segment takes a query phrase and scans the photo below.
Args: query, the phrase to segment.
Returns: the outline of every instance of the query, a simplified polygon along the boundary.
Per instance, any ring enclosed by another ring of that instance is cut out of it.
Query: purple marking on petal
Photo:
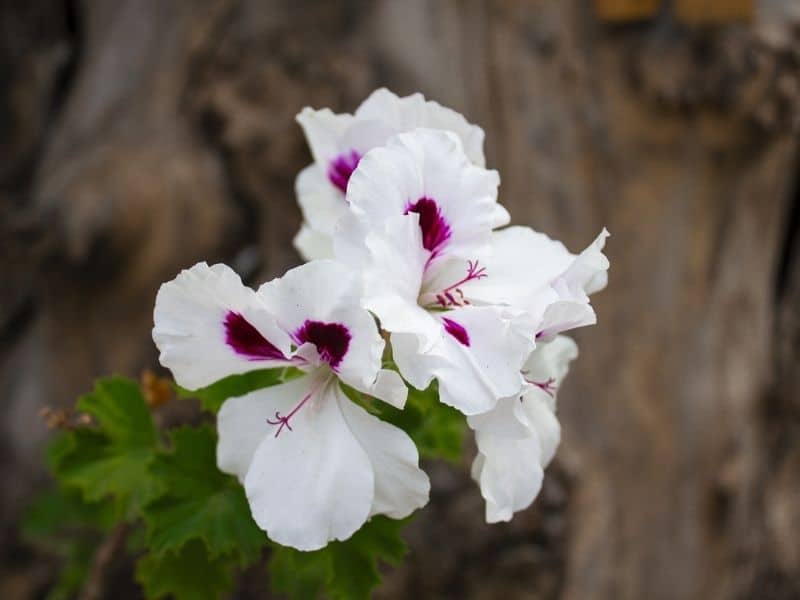
[[[435,200],[428,197],[422,197],[414,203],[408,203],[404,214],[415,213],[419,215],[419,224],[422,234],[422,239],[423,247],[428,250],[435,256],[440,248],[451,236],[451,228],[441,213],[441,211]]]
[[[249,322],[239,313],[230,310],[226,315],[223,323],[225,330],[225,341],[234,351],[252,361],[265,360],[287,360],[286,356],[276,347],[271,343]]]
[[[448,333],[463,345],[469,347],[470,345],[470,339],[466,328],[460,324],[450,319],[443,317],[444,326],[447,333]]]
[[[351,176],[361,160],[362,156],[359,152],[352,150],[339,155],[329,163],[327,174],[330,182],[342,191],[342,193],[346,193],[348,183]]]
[[[315,345],[321,358],[331,366],[331,368],[336,369],[346,354],[352,337],[347,327],[339,323],[326,323],[318,321],[306,320],[302,326],[294,332],[294,339],[299,344],[308,342]]]

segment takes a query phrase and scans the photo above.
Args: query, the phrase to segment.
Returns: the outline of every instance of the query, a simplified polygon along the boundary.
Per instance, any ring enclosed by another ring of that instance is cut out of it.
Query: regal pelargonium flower
[[[374,514],[402,518],[428,502],[429,478],[418,468],[418,451],[405,432],[376,418],[346,397],[341,382],[402,408],[408,391],[397,373],[380,369],[384,344],[372,316],[359,305],[361,283],[346,267],[329,260],[309,262],[261,286],[257,292],[242,284],[240,278],[225,265],[197,264],[161,287],[155,304],[153,337],[161,353],[160,362],[172,371],[179,384],[190,389],[206,386],[226,376],[261,368],[296,367],[303,375],[285,383],[226,400],[218,415],[218,467],[242,480],[255,522],[276,542],[303,550],[319,549],[332,540],[346,540]]]
[[[295,239],[295,246],[305,259],[332,257],[331,238],[336,224],[347,209],[346,191],[350,177],[364,155],[370,150],[385,143],[392,135],[423,127],[450,131],[459,137],[470,161],[481,167],[485,162],[483,148],[484,132],[480,127],[470,124],[462,115],[433,101],[428,101],[419,93],[401,98],[386,89],[377,89],[357,109],[354,114],[336,114],[328,109],[316,110],[305,108],[296,116],[305,134],[315,161],[297,176],[296,191],[305,222]]]
[[[558,336],[550,341],[539,343],[524,365],[526,384],[519,394],[501,400],[492,411],[468,418],[468,423],[475,432],[478,453],[472,465],[472,477],[479,485],[486,504],[486,520],[490,523],[510,520],[514,513],[529,507],[541,489],[545,469],[552,459],[560,440],[560,425],[555,415],[557,390],[567,373],[569,364],[578,354],[577,346],[569,337]]]
[[[483,265],[483,277],[469,279],[459,284],[455,294],[474,304],[499,304],[513,306],[523,310],[538,324],[535,338],[546,342],[562,332],[596,323],[596,315],[590,301],[589,295],[601,290],[607,285],[608,258],[602,252],[609,233],[604,229],[591,244],[578,255],[570,253],[562,243],[528,227],[515,226],[493,232],[491,244],[482,252],[476,254],[476,261]],[[442,281],[457,281],[463,272],[464,266],[452,261],[441,271]]]
[[[507,211],[497,203],[498,173],[471,164],[457,135],[439,130],[419,129],[398,135],[365,155],[352,175],[348,189],[349,213],[339,221],[335,243],[337,257],[363,273],[365,282],[364,305],[380,319],[382,328],[390,332],[394,359],[405,379],[421,390],[438,378],[441,401],[471,415],[491,410],[498,399],[516,393],[522,385],[521,366],[534,344],[534,323],[513,307],[487,303],[476,307],[460,291],[466,284],[490,276],[477,258],[491,251],[492,229],[507,220]],[[454,265],[461,270],[450,278]]]

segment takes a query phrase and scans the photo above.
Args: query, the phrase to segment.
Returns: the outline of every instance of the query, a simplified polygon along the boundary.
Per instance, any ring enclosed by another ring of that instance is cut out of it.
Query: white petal
[[[401,410],[405,405],[408,394],[408,388],[399,374],[395,371],[381,368],[374,382],[367,386],[353,385],[354,388],[358,390],[383,401]]]
[[[282,327],[296,336],[310,323],[319,323],[325,326],[339,325],[344,328],[348,337],[344,352],[335,363],[330,363],[341,379],[347,383],[362,388],[373,384],[380,368],[384,342],[379,333],[373,317],[360,306],[362,290],[362,283],[359,277],[344,265],[333,260],[316,260],[290,270],[282,277],[266,283],[259,288],[258,295],[277,318]],[[309,344],[298,350],[298,354],[308,359],[316,355],[316,350]]]
[[[575,258],[561,243],[527,227],[516,226],[492,233],[491,251],[478,258],[486,270],[486,277],[466,283],[461,288],[471,301],[492,304],[505,304],[528,309],[533,295],[549,288],[550,284],[570,266]]]
[[[483,150],[484,132],[480,127],[471,124],[460,114],[433,101],[426,101],[420,93],[400,98],[384,87],[373,92],[361,105],[354,114],[360,119],[383,120],[400,132],[422,127],[451,131],[459,137],[470,160],[478,166],[484,166],[485,162]]]
[[[440,400],[467,415],[482,413],[492,409],[499,399],[514,395],[520,390],[522,383],[520,368],[533,347],[532,327],[529,321],[494,307],[465,307],[441,313],[443,319],[448,319],[451,327],[463,329],[464,338],[448,333],[444,323],[442,339],[429,352],[413,353],[411,341],[401,337],[392,339],[394,357],[402,375],[417,388],[419,383],[428,383],[433,376],[439,381]]]
[[[341,264],[331,260],[316,260],[289,270],[282,276],[265,283],[258,289],[258,296],[279,320],[284,328],[291,331],[300,326],[307,319],[329,321],[331,314],[342,308],[358,306],[361,289],[361,284],[357,277]]]
[[[326,108],[319,110],[306,107],[296,116],[297,122],[301,125],[316,163],[327,167],[328,162],[334,158],[342,151],[341,142],[347,128],[353,121],[353,116],[348,114],[336,114]]]
[[[560,294],[560,299],[547,304],[537,334],[537,341],[548,341],[554,338],[557,334],[577,328],[595,324],[597,320],[595,312],[586,296],[580,290],[580,297],[573,294]]]
[[[530,354],[523,367],[527,379],[531,380],[544,381],[550,378],[554,379],[557,386],[561,384],[569,369],[569,365],[578,355],[578,346],[571,338],[564,336],[558,336],[550,342],[538,344],[534,351]]]
[[[604,288],[607,283],[607,271],[609,267],[609,261],[602,251],[605,245],[605,240],[611,234],[604,228],[598,236],[574,261],[563,275],[563,279],[572,284],[578,284],[586,294],[592,294]]]
[[[501,399],[493,409],[487,412],[469,416],[467,419],[469,427],[474,430],[508,438],[521,439],[531,435],[525,417],[521,419],[518,410],[523,401],[523,394],[518,394],[513,396]]]
[[[277,436],[268,434],[257,448],[245,479],[245,488],[254,519],[272,540],[284,545],[307,551],[319,549],[330,541],[347,539],[362,526],[370,514],[375,494],[375,480],[372,463],[341,412],[342,395],[335,381],[313,396],[312,400],[296,412],[291,421],[292,430],[285,429]],[[301,400],[304,386],[291,383],[266,389],[287,414],[291,406]]]
[[[348,212],[348,205],[344,195],[339,189],[331,184],[321,167],[316,164],[312,164],[301,171],[296,180],[295,187],[298,200],[305,222],[318,232],[331,236],[339,219]]]
[[[491,523],[510,520],[515,512],[526,509],[531,504],[540,491],[543,478],[543,470],[540,464],[540,445],[535,437],[516,439],[477,432],[476,439],[480,453],[476,461],[473,476],[480,486],[482,496],[486,501],[486,522]]]
[[[287,360],[263,358],[238,351],[226,341],[226,320],[231,312],[238,314],[267,342],[276,348],[276,355],[290,356],[290,341],[286,333],[279,329],[272,315],[253,290],[244,285],[238,275],[227,266],[219,264],[210,267],[205,263],[199,263],[190,269],[182,271],[175,279],[162,285],[155,302],[153,338],[160,351],[160,363],[170,369],[180,385],[189,389],[196,389],[210,384],[229,375],[263,368],[288,364]]]
[[[381,361],[385,343],[379,332],[373,316],[367,311],[358,306],[354,308],[341,309],[331,315],[332,320],[346,325],[352,337],[348,351],[341,362],[335,370],[342,381],[359,389],[372,389],[380,373]]]
[[[492,227],[496,217],[496,203],[499,178],[497,172],[484,169],[470,163],[457,136],[449,132],[429,129],[417,129],[390,138],[384,147],[374,149],[364,156],[350,179],[347,197],[354,211],[376,227],[392,216],[406,214],[409,205],[423,198],[434,200],[450,233],[437,254],[472,257],[478,248],[488,244]]]
[[[528,391],[516,406],[519,420],[523,422],[530,432],[529,436],[535,438],[540,446],[540,464],[543,469],[550,463],[555,454],[561,439],[561,428],[552,408],[548,405],[547,398],[542,398],[543,392],[535,388]]]
[[[560,441],[560,425],[555,416],[555,394],[567,372],[569,364],[577,355],[577,346],[568,338],[560,336],[551,342],[538,345],[525,363],[524,369],[527,380],[541,383],[550,382],[549,392],[534,384],[529,384],[523,394],[500,400],[495,408],[487,413],[469,417],[468,424],[475,430],[479,453],[473,464],[472,477],[480,484],[482,493],[487,502],[487,522],[509,520],[516,511],[526,508],[533,500],[540,490],[543,470],[551,462]]]
[[[608,233],[604,230],[592,244],[578,256],[571,254],[562,244],[526,227],[511,227],[494,233],[491,248],[477,258],[484,269],[485,276],[468,282],[460,286],[461,293],[474,304],[503,304],[523,309],[535,320],[541,321],[538,338],[551,339],[562,331],[596,323],[596,317],[587,294],[602,288],[607,280],[608,259],[601,252]],[[459,281],[459,268],[463,274],[464,265],[453,261],[443,267],[436,280],[425,285],[428,296],[438,288],[445,288],[448,281]]]
[[[400,429],[382,421],[345,398],[340,398],[340,406],[345,419],[369,457],[375,474],[375,495],[370,515],[384,514],[392,518],[399,519],[407,517],[415,510],[427,504],[430,488],[430,483],[427,476],[418,466],[419,458],[416,446],[406,433]]]
[[[332,243],[330,236],[316,231],[303,224],[293,240],[294,246],[303,259],[307,261],[318,259],[332,258],[334,254]]]
[[[403,378],[416,388],[422,390],[427,389],[435,377],[435,366],[439,364],[437,359],[429,354],[423,354],[421,347],[423,341],[421,337],[415,334],[399,333],[392,333],[390,338],[393,358]]]
[[[217,448],[217,465],[221,471],[237,476],[242,484],[258,447],[265,438],[275,436],[276,426],[268,422],[276,420],[276,413],[287,415],[310,390],[315,380],[310,374],[283,384],[255,391],[240,397],[229,398],[224,403],[217,414],[217,426],[219,437]],[[292,432],[285,431],[280,435],[288,435]],[[291,420],[290,424],[294,427],[295,420]]]
[[[492,219],[492,228],[494,229],[506,226],[510,223],[511,219],[510,213],[508,211],[505,207],[498,203],[494,208]]]
[[[364,293],[363,304],[377,316],[383,329],[392,332],[406,332],[419,334],[424,340],[423,348],[428,348],[440,338],[440,326],[427,311],[418,305],[418,298],[427,255],[419,241],[421,235],[415,218],[393,217],[371,232],[365,227],[363,221],[349,217],[342,220],[335,242],[337,256],[362,273],[364,281]],[[364,234],[364,238],[358,239],[359,232]]]

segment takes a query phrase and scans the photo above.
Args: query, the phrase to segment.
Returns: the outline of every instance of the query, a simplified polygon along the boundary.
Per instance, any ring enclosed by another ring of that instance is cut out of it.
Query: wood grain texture
[[[149,332],[153,297],[159,283],[196,260],[229,260],[252,282],[272,277],[299,261],[289,244],[300,221],[293,192],[294,174],[311,159],[293,117],[305,104],[349,111],[374,88],[384,84],[400,94],[421,91],[485,127],[489,164],[502,173],[501,197],[516,221],[564,240],[575,252],[608,226],[611,284],[596,300],[599,325],[576,334],[582,353],[559,398],[564,440],[539,501],[509,524],[489,527],[482,522],[482,502],[466,471],[433,464],[433,502],[408,529],[412,552],[407,565],[388,576],[379,598],[792,598],[800,595],[800,442],[800,320],[800,204],[797,179],[800,94],[797,27],[789,1],[762,2],[758,22],[699,31],[686,29],[667,14],[625,28],[600,22],[588,2],[444,0],[314,3],[283,0],[78,2],[77,4],[77,28],[43,45],[74,44],[72,71],[57,94],[50,83],[14,83],[19,93],[51,97],[51,110],[25,133],[2,141],[2,157],[33,144],[41,149],[25,155],[31,177],[15,180],[12,214],[33,229],[44,250],[28,251],[18,229],[14,253],[4,247],[0,265],[34,264],[36,283],[18,268],[31,309],[2,312],[1,384],[11,391],[2,425],[4,470],[21,482],[13,492],[3,491],[5,553],[14,548],[13,522],[41,476],[38,452],[47,435],[35,416],[42,404],[67,404],[99,373],[136,373],[155,361]],[[247,573],[241,597],[264,597],[264,576]]]

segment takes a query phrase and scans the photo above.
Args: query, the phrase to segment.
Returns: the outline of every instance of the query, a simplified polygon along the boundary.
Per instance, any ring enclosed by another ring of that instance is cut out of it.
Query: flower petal
[[[534,297],[532,306],[544,307],[542,311],[542,323],[536,338],[543,339],[552,339],[556,334],[575,328],[596,323],[596,316],[588,295],[604,288],[607,283],[607,271],[609,267],[609,261],[602,252],[608,232],[604,229],[594,242],[575,258],[566,271],[552,282],[549,290]]]
[[[519,439],[508,438],[477,432],[476,439],[480,454],[476,457],[473,469],[473,478],[479,483],[482,495],[486,501],[486,522],[491,523],[511,520],[515,512],[526,509],[533,501],[540,491],[544,474],[541,466],[539,442],[535,437]]]
[[[430,348],[440,337],[440,326],[426,310],[419,306],[417,300],[419,293],[427,255],[420,242],[421,234],[415,217],[394,216],[359,241],[354,232],[362,231],[363,223],[354,218],[344,218],[341,223],[340,234],[336,239],[336,252],[338,257],[363,274],[364,282],[364,295],[363,304],[379,318],[382,328],[388,331],[415,333],[421,335],[424,341],[423,348]]]
[[[296,117],[297,122],[301,125],[316,163],[325,166],[342,151],[341,140],[346,130],[353,122],[353,116],[349,114],[337,114],[326,108],[319,110],[315,110],[306,106]]]
[[[314,230],[309,225],[302,225],[300,229],[293,239],[293,245],[303,259],[308,261],[318,259],[332,258],[334,254],[331,237]]]
[[[240,397],[229,398],[224,402],[217,415],[217,426],[219,437],[217,449],[217,464],[221,471],[234,475],[243,483],[252,460],[258,447],[265,438],[275,436],[277,429],[269,422],[275,420],[276,414],[287,415],[311,389],[314,382],[312,375],[306,375],[283,384],[255,391]],[[290,425],[294,428],[295,421],[291,420]]]
[[[316,392],[308,404],[295,413],[291,421],[292,430],[266,436],[256,450],[245,479],[245,488],[255,522],[277,543],[307,551],[323,548],[330,540],[346,540],[361,527],[370,514],[375,494],[375,478],[371,461],[342,414],[341,403],[347,402],[335,381],[330,381],[324,388]],[[283,410],[300,400],[308,388],[306,382],[299,384],[293,381],[261,392],[265,400]]]
[[[294,344],[302,347],[297,352],[313,364],[327,362],[345,382],[362,388],[373,384],[380,368],[384,342],[371,315],[360,306],[362,283],[358,276],[342,264],[331,260],[316,260],[290,270],[282,277],[266,283],[259,288],[258,295],[286,331],[292,332]]]
[[[541,486],[542,472],[552,459],[560,441],[560,426],[554,414],[556,392],[568,370],[569,363],[577,356],[577,347],[571,339],[560,335],[551,342],[538,345],[526,362],[524,368],[525,378],[529,382],[523,394],[500,400],[495,409],[484,414],[468,417],[468,424],[475,430],[479,453],[473,463],[472,476],[480,484],[482,495],[487,500],[486,517],[488,522],[508,521],[515,511],[524,509],[533,501]]]
[[[528,437],[533,437],[538,440],[540,451],[540,464],[543,469],[550,463],[555,454],[561,439],[561,426],[546,398],[541,397],[542,391],[534,389],[529,389],[521,401],[515,405],[518,421],[523,422],[530,433]]]
[[[190,269],[182,271],[175,279],[162,285],[155,302],[153,338],[160,351],[160,363],[170,369],[180,385],[189,389],[204,387],[228,375],[250,371],[255,369],[289,364],[290,339],[278,326],[270,312],[253,290],[244,285],[238,275],[224,264],[210,265],[199,263]]]
[[[370,516],[382,514],[397,519],[405,518],[415,510],[428,503],[430,484],[427,476],[418,466],[419,458],[416,446],[406,433],[396,427],[384,422],[345,398],[339,397],[340,407],[345,419],[371,461],[375,475],[375,494]]]
[[[586,294],[592,294],[603,289],[607,284],[607,271],[610,265],[609,261],[602,251],[605,245],[605,241],[611,234],[604,228],[598,236],[574,261],[563,275],[563,279],[571,284],[578,284]]]
[[[514,226],[493,233],[490,251],[481,256],[477,257],[486,270],[486,276],[480,279],[475,279],[462,286],[463,292],[472,302],[494,304],[505,304],[527,309],[533,295],[549,288],[552,281],[565,272],[576,258],[561,243],[528,227]],[[450,279],[460,274],[455,272],[449,275]],[[458,265],[458,269],[463,269],[463,265]]]
[[[401,98],[384,88],[375,91],[360,105],[355,114],[357,119],[381,120],[389,124],[398,132],[407,131],[420,127],[451,131],[459,137],[470,160],[478,166],[484,166],[485,160],[483,151],[484,133],[480,127],[470,124],[461,114],[434,101],[428,101],[419,93]]]
[[[295,182],[295,189],[303,216],[306,223],[319,232],[330,236],[333,232],[338,219],[348,212],[348,206],[343,195],[331,185],[322,169],[317,164],[313,164],[300,171]]]
[[[408,388],[399,374],[395,371],[387,369],[381,369],[378,374],[374,382],[367,386],[355,385],[351,386],[358,390],[385,402],[396,408],[400,409],[404,408],[408,394]]]
[[[520,368],[533,347],[531,322],[525,318],[495,307],[464,307],[442,313],[446,321],[442,322],[443,335],[438,343],[428,352],[419,352],[419,342],[404,336],[392,336],[393,355],[402,375],[413,385],[422,389],[434,376],[439,382],[440,400],[467,415],[482,413],[492,409],[499,399],[516,394],[522,386]]]
[[[399,215],[412,215],[416,204],[423,200],[434,206],[441,224],[436,223],[439,229],[447,228],[447,236],[440,239],[436,249],[425,247],[435,255],[456,255],[470,258],[479,246],[488,244],[492,227],[496,217],[498,174],[470,163],[457,136],[449,132],[429,129],[417,129],[411,132],[399,134],[389,139],[385,146],[372,150],[364,156],[350,179],[347,197],[353,210],[371,225],[370,230],[378,228],[389,218]],[[417,222],[423,227],[427,221],[423,218]]]

